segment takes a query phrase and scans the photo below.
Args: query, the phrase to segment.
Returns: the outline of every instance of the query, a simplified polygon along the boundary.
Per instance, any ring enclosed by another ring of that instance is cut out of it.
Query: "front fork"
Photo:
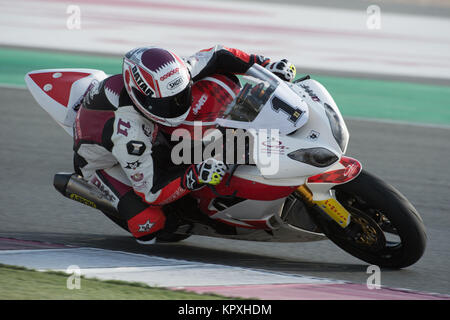
[[[326,215],[337,223],[340,227],[345,228],[350,224],[351,218],[351,214],[339,202],[332,193],[331,190],[334,186],[348,182],[354,179],[358,176],[362,169],[361,163],[355,159],[343,156],[337,164],[335,165],[328,171],[312,177],[308,178],[305,184],[297,188],[295,192],[297,196],[301,197],[306,203],[312,206],[317,205]]]

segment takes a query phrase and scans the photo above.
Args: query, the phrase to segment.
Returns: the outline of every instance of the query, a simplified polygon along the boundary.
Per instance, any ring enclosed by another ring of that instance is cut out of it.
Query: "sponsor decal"
[[[69,198],[76,201],[94,208],[96,208],[96,204],[92,201],[76,194],[73,193],[69,195]]]
[[[208,96],[205,92],[200,98],[194,107],[193,110],[194,115],[197,115],[200,110],[202,107],[206,102],[208,98]]]
[[[131,174],[131,179],[136,182],[142,181],[144,177],[144,174],[142,173],[136,173],[132,175]]]
[[[347,227],[350,222],[350,215],[348,211],[336,200],[332,198],[331,199],[314,201],[324,212],[339,224],[343,227]]]
[[[177,79],[173,80],[172,81],[168,83],[167,88],[167,89],[172,90],[176,88],[182,84],[183,82],[183,81],[182,77],[178,77]]]
[[[85,93],[79,97],[79,98],[72,106],[73,111],[78,111],[84,100],[87,104],[91,103],[91,102],[94,97],[95,94],[96,96],[99,92],[100,88],[98,80],[93,79]],[[54,73],[52,78],[58,78],[62,75],[61,73]],[[55,75],[59,75],[60,76],[56,77],[55,76]]]
[[[100,91],[100,86],[98,80],[96,80],[94,79],[91,83],[88,89],[89,94],[88,95],[88,101],[92,101],[94,98],[94,96],[98,95]]]
[[[266,141],[263,141],[261,144],[265,147],[262,147],[261,151],[263,152],[279,154],[282,155],[286,153],[284,152],[290,148],[288,147],[283,145],[281,141],[277,140],[268,141],[270,140]]]
[[[351,165],[347,166],[343,174],[344,174],[345,177],[353,177],[358,172],[360,168],[358,164],[352,163]]]
[[[328,183],[339,184],[350,181],[356,177],[360,173],[361,169],[361,164],[357,160],[347,157],[343,156],[339,162],[341,164],[346,168],[326,172],[308,178],[308,183]]]
[[[270,149],[270,148],[275,149],[289,149],[289,147],[284,146],[281,141],[277,140],[271,142],[269,141],[263,141],[262,144],[264,146]]]
[[[139,156],[143,154],[144,153],[146,149],[146,145],[141,141],[129,141],[126,146],[127,148],[128,153],[131,155]]]
[[[300,85],[308,94],[311,98],[312,100],[316,102],[320,102],[321,101],[316,95],[310,88],[309,86],[305,85]]]
[[[159,205],[163,205],[169,203],[170,203],[178,199],[186,190],[180,186],[179,186],[175,192],[168,198],[164,201],[159,204]]]
[[[133,169],[134,170],[140,166],[141,164],[141,162],[137,161],[133,162],[127,162],[127,166],[125,168],[129,169]]]
[[[139,88],[147,95],[148,95],[152,96],[154,93],[150,86],[146,83],[139,70],[137,66],[135,65],[131,68],[132,74]]]
[[[80,139],[82,135],[81,127],[80,122],[80,118],[81,112],[77,112],[76,118],[75,121],[74,131],[75,139],[76,141]]]
[[[162,76],[160,77],[160,81],[163,81],[175,74],[179,72],[179,68],[178,67],[174,69],[173,69]]]
[[[195,188],[195,184],[196,186],[197,181],[194,177],[194,174],[193,169],[191,169],[186,176],[186,187],[190,190],[196,189]]]
[[[139,223],[138,225],[139,229],[138,232],[147,232],[153,227],[154,223],[151,223],[150,220],[147,220],[144,224],[140,225]]]
[[[158,132],[158,128],[154,126],[148,126],[144,124],[143,123],[142,128],[145,134],[149,139],[152,144],[155,140],[157,136]]]
[[[116,197],[109,192],[109,191],[101,181],[96,177],[94,177],[91,181],[91,183],[97,187],[101,192],[106,199],[113,202],[116,200]]]
[[[120,135],[128,136],[128,131],[126,130],[131,128],[131,126],[130,122],[126,122],[119,118],[117,128],[117,134],[122,134]]]
[[[148,125],[147,127],[144,123],[142,126],[142,127],[144,134],[148,137],[152,137],[152,130]]]
[[[316,131],[312,130],[309,133],[307,138],[310,140],[313,140],[314,141],[318,139],[320,135],[320,133]]]

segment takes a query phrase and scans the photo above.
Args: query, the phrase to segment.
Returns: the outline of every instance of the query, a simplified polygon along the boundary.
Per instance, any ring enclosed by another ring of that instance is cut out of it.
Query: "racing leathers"
[[[163,206],[184,196],[195,186],[200,187],[188,179],[196,175],[203,168],[172,165],[166,137],[160,125],[147,119],[137,111],[125,89],[122,74],[118,74],[109,77],[99,83],[91,85],[79,109],[74,126],[74,163],[75,171],[100,189],[116,207],[120,216],[126,223],[125,227],[138,241],[152,241],[165,226],[166,218],[162,210]],[[194,83],[203,78],[216,73],[230,73],[235,74],[244,73],[255,63],[266,67],[271,63],[270,59],[257,55],[251,55],[237,49],[232,49],[220,45],[200,51],[185,60]]]

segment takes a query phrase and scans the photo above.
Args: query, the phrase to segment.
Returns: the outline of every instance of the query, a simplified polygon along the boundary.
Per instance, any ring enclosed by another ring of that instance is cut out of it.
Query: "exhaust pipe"
[[[74,173],[59,173],[55,174],[53,183],[56,190],[60,192],[64,196],[68,198],[110,214],[117,216],[118,212],[114,205],[110,202],[100,190],[93,185],[89,183],[80,176]]]

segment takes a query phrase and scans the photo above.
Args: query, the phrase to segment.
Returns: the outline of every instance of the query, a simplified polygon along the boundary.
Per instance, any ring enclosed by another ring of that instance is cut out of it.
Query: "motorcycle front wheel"
[[[332,188],[336,198],[351,214],[351,222],[346,228],[342,228],[323,214],[312,214],[312,218],[326,236],[338,246],[352,255],[366,262],[386,268],[403,268],[411,265],[418,261],[424,253],[427,238],[423,222],[419,214],[409,201],[396,189],[377,177],[363,170],[357,178],[349,182]]]

